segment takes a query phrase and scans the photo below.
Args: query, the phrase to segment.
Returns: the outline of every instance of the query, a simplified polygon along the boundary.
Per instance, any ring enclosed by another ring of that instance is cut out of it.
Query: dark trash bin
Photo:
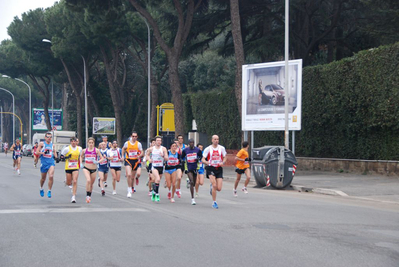
[[[252,151],[252,172],[255,179],[258,187],[265,187],[267,184],[267,176],[269,176],[270,181],[270,185],[276,188],[281,189],[286,187],[290,185],[292,181],[295,174],[296,168],[298,163],[293,153],[288,149],[283,146],[263,146],[265,147],[255,148]]]

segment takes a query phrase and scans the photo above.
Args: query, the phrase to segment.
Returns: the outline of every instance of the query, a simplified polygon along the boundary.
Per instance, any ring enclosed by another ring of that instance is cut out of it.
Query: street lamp
[[[84,68],[84,84],[85,102],[85,128],[86,136],[85,134],[86,140],[86,146],[87,148],[88,130],[88,120],[87,103],[87,93],[86,70],[86,66],[84,57],[81,54],[80,56],[82,57]],[[50,40],[46,39],[42,39],[42,42],[46,42],[51,44],[52,43]]]
[[[150,122],[151,108],[150,103],[151,105],[151,97],[150,78],[150,55],[150,28],[148,23],[144,17],[143,18],[141,14],[139,14],[141,18],[142,18],[146,25],[148,30],[148,60],[147,65],[148,63],[148,69],[147,73],[148,77],[148,117],[147,136],[147,147],[149,147],[150,143]]]
[[[13,144],[15,141],[15,100],[14,96],[10,91],[0,87],[0,90],[3,90],[7,92],[12,95],[13,103],[13,115],[14,113],[13,118]]]
[[[31,104],[31,89],[29,85],[29,84],[22,80],[17,78],[14,79],[23,83],[28,87],[29,91],[29,113],[28,111],[29,119],[29,138],[28,140],[30,145],[32,142],[32,138],[31,131],[32,125],[31,120],[32,116],[31,111],[32,113]],[[3,78],[12,78],[7,75],[2,75]]]
[[[52,113],[51,128],[55,127],[54,126],[54,107],[53,103],[54,105],[53,98],[54,100],[53,95],[54,97],[53,88],[53,79],[51,79],[52,87]],[[42,42],[46,42],[51,44],[51,41],[47,39],[42,39]]]

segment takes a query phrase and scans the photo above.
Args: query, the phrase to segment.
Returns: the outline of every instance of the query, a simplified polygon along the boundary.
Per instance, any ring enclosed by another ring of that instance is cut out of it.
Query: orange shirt
[[[236,157],[241,159],[245,159],[249,157],[249,155],[247,151],[243,149],[242,149],[237,153]],[[237,159],[236,166],[237,168],[242,169],[249,168],[249,164],[246,160],[245,162],[243,161],[238,161]]]

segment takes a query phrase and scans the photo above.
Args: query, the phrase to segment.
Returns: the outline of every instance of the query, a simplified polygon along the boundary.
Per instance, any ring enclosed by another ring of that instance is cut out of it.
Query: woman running
[[[170,144],[170,149],[168,152],[168,158],[169,158],[165,166],[165,177],[168,189],[169,189],[168,195],[168,199],[173,203],[175,202],[174,197],[174,196],[176,189],[176,183],[177,167],[180,163],[180,157],[178,153],[177,152],[177,146],[174,142]]]

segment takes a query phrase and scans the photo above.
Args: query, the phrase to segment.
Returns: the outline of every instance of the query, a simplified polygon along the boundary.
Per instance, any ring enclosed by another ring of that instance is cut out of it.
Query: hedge
[[[303,68],[302,119],[302,130],[296,133],[295,151],[297,156],[336,158],[395,160],[399,160],[399,43],[389,46],[385,46],[360,52],[352,57],[324,65]],[[241,124],[233,89],[227,89],[193,93],[184,95],[185,102],[187,125],[191,125],[192,118],[196,119],[199,131],[211,135],[215,133],[219,133],[221,143],[228,148],[239,148],[241,133]],[[284,132],[255,132],[255,146],[268,145],[284,145]]]

